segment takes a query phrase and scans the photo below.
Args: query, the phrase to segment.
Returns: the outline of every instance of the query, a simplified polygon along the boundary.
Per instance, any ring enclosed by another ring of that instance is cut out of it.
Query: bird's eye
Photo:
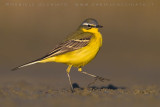
[[[92,26],[88,24],[88,27],[90,27]]]

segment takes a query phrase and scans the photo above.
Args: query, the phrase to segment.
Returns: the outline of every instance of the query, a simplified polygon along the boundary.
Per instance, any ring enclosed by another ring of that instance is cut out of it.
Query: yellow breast
[[[53,61],[55,62],[64,63],[70,65],[74,65],[72,66],[78,67],[83,66],[92,60],[96,55],[99,50],[99,49],[102,45],[102,37],[100,33],[97,28],[93,28],[89,30],[83,29],[81,29],[85,32],[89,32],[94,33],[94,37],[91,38],[93,39],[91,39],[89,44],[86,46],[77,50],[66,53],[61,55],[55,56],[51,58],[49,58],[44,62],[49,62]]]

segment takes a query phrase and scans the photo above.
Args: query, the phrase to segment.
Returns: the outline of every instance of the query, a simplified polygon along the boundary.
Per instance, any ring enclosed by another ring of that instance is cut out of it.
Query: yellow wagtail
[[[72,92],[73,91],[73,87],[71,82],[69,73],[72,66],[77,67],[79,72],[86,74],[102,81],[105,80],[104,78],[90,74],[86,72],[82,71],[82,67],[91,61],[96,55],[102,45],[102,36],[100,32],[99,33],[98,28],[102,28],[104,26],[98,25],[98,23],[95,19],[89,18],[83,21],[83,22],[73,34],[67,37],[64,41],[59,44],[49,53],[43,57],[28,63],[17,67],[11,70],[16,70],[20,68],[38,63],[54,62],[63,63],[68,65],[67,72],[71,88]]]

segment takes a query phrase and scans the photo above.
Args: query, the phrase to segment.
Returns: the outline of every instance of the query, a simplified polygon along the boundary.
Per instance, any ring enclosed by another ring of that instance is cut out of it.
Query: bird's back
[[[53,61],[63,63],[70,65],[71,64],[76,67],[84,66],[85,65],[91,61],[96,55],[99,50],[100,46],[101,48],[102,42],[102,38],[101,34],[97,31],[96,33],[84,32],[80,33],[80,37],[82,37],[82,34],[85,38],[86,37],[92,36],[89,43],[86,46],[76,50],[69,52],[68,52],[64,54],[53,57],[52,61],[53,60],[55,60]],[[73,35],[68,38],[70,39],[78,39],[79,37],[79,35],[75,34],[77,35]]]

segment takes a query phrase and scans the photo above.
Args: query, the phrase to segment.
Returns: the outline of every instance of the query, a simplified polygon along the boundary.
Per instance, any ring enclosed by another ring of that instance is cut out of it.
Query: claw
[[[94,77],[102,82],[106,81],[104,80],[110,81],[110,79],[108,79],[98,76]]]
[[[88,84],[88,88],[89,87],[96,82],[98,78],[95,77],[95,80],[92,82]]]
[[[88,87],[92,85],[93,84],[98,80],[102,82],[106,81],[104,80],[110,81],[110,79],[108,79],[98,76],[96,76],[94,81],[88,84]]]

